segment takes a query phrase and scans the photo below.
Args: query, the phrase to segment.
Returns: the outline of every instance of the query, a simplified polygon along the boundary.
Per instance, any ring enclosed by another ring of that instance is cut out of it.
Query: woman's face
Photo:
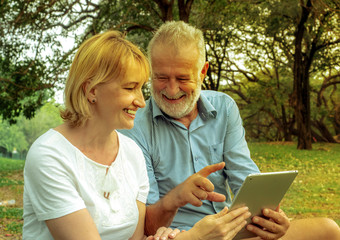
[[[142,92],[142,87],[145,82],[145,78],[141,72],[143,72],[139,63],[134,62],[129,65],[127,72],[124,76],[118,79],[113,79],[105,83],[97,85],[94,90],[96,99],[94,117],[98,120],[98,124],[105,124],[109,127],[115,129],[129,129],[133,128],[135,115],[138,108],[142,108],[146,106]]]

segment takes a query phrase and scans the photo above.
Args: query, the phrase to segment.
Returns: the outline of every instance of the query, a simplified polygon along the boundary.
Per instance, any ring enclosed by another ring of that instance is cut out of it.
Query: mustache
[[[165,96],[166,98],[174,100],[177,99],[181,98],[182,96],[186,96],[187,94],[186,92],[182,91],[182,90],[177,93],[173,96],[171,96],[165,91],[167,90],[162,90],[161,89],[160,94]]]

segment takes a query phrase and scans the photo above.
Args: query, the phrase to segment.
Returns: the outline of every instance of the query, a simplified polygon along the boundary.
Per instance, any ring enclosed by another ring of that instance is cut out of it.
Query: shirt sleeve
[[[77,186],[74,180],[74,174],[71,169],[71,167],[63,153],[53,146],[49,147],[47,145],[35,144],[31,148],[27,156],[24,171],[25,187],[25,191],[27,191],[31,203],[39,221],[57,218],[85,208],[85,203],[79,195],[77,191]]]
[[[227,130],[225,139],[224,150],[224,156],[226,163],[226,170],[225,170],[229,185],[233,193],[236,194],[239,189],[247,175],[251,173],[259,172],[258,168],[251,158],[249,149],[247,143],[245,139],[245,131],[242,124],[242,120],[240,115],[239,110],[235,102],[231,101],[228,107]]]

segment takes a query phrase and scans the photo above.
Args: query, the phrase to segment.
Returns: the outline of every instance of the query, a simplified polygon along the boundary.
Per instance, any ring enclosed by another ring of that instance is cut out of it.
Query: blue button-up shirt
[[[137,111],[134,128],[130,130],[119,130],[124,134],[134,139],[144,152],[148,173],[150,185],[148,204],[153,204],[172,189],[193,174],[199,171],[206,166],[224,161],[225,168],[209,175],[209,179],[215,186],[215,191],[226,195],[226,202],[221,203],[204,200],[202,207],[194,207],[190,203],[180,208],[172,223],[172,227],[187,230],[206,215],[215,214],[231,204],[230,189],[235,195],[248,174],[260,171],[251,159],[249,150],[245,138],[245,134],[238,108],[234,100],[224,93],[213,91],[202,91],[198,103],[199,114],[191,123],[188,129],[181,123],[169,117],[161,111],[152,98],[147,101],[146,107]]]

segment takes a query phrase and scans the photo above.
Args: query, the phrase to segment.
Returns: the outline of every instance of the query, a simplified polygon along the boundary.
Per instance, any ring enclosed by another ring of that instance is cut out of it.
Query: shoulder
[[[201,93],[201,97],[206,99],[209,102],[215,107],[224,106],[230,106],[236,104],[234,99],[227,94],[222,92],[210,90],[202,90]]]
[[[51,167],[61,166],[65,166],[64,162],[73,157],[72,153],[75,153],[74,149],[60,133],[52,129],[50,129],[45,133],[38,138],[32,145],[29,150],[26,157],[25,168],[26,170],[31,169],[47,169]]]
[[[130,159],[138,159],[143,158],[143,154],[142,151],[138,145],[133,139],[128,136],[127,136],[122,133],[118,132],[119,140],[120,147],[125,156],[129,156]]]
[[[60,134],[56,131],[52,129],[50,129],[42,135],[35,140],[35,141],[30,148],[28,153],[28,157],[31,154],[42,154],[46,151],[60,151],[60,146],[66,145],[65,144],[65,143],[61,134]]]
[[[139,148],[135,141],[131,138],[128,136],[124,134],[119,131],[118,133],[120,145],[123,147],[128,147],[133,148],[137,147]]]

